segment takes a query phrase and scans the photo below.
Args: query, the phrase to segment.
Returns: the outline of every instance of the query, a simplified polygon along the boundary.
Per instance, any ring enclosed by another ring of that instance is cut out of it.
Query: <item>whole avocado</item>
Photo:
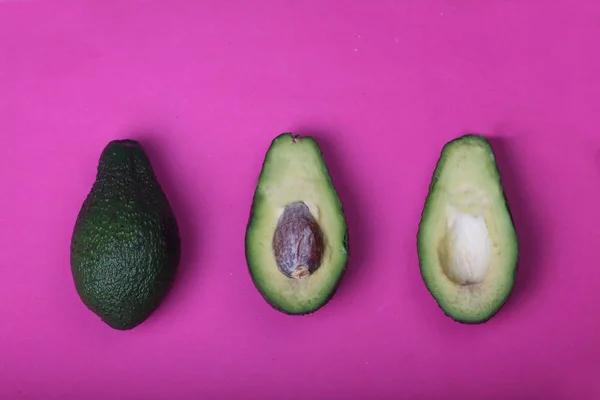
[[[114,140],[107,144],[99,158],[96,179],[79,212],[71,239],[71,269],[77,293],[86,306],[112,328],[120,330],[129,330],[144,322],[159,306],[170,288],[175,276],[180,259],[180,239],[177,221],[168,201],[156,177],[148,157],[141,145],[136,140]]]

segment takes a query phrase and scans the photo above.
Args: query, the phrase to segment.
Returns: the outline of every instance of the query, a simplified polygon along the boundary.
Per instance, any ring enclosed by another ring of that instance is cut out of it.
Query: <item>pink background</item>
[[[196,399],[200,398],[291,399],[435,399],[600,399],[600,280],[600,55],[600,3],[593,1],[261,1],[103,1],[0,1],[0,247],[0,399]],[[184,245],[180,276],[165,303],[147,322],[127,333],[110,329],[84,307],[74,291],[69,264],[70,236],[78,210],[94,179],[97,158],[108,140],[127,137],[139,139],[147,149],[178,216]],[[425,288],[419,275],[415,236],[430,178],[443,143],[469,130],[492,136],[521,243],[520,273],[512,298],[495,318],[481,326],[462,326],[445,317]],[[352,252],[346,278],[332,302],[312,316],[290,318],[269,308],[251,283],[245,262],[243,238],[257,176],[270,139],[285,130],[318,138],[347,213]]]

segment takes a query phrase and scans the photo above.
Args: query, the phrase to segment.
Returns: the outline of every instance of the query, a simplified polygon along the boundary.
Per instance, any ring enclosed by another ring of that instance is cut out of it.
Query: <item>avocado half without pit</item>
[[[501,178],[490,142],[482,135],[468,134],[446,143],[436,166],[420,221],[417,244],[421,275],[427,288],[445,314],[456,321],[464,323],[482,323],[494,316],[506,301],[514,286],[519,250],[517,236],[510,211],[501,182]]]
[[[345,271],[348,258],[348,232],[342,205],[333,184],[316,140],[308,136],[303,137],[286,133],[278,136],[272,141],[265,157],[254,195],[245,240],[246,258],[250,274],[255,286],[267,303],[277,310],[289,315],[308,314],[314,312],[323,306],[332,298]]]

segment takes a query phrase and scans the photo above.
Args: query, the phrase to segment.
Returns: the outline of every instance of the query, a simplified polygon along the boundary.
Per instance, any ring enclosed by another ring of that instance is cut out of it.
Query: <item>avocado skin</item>
[[[114,140],[107,144],[100,157],[95,181],[81,208],[75,223],[71,241],[71,270],[76,290],[83,303],[109,326],[118,330],[129,330],[144,322],[159,306],[172,285],[180,259],[180,240],[177,220],[155,175],[149,159],[141,145],[135,140]]]
[[[347,255],[347,259],[342,270],[339,278],[328,295],[323,301],[316,305],[309,311],[301,313],[292,312],[280,306],[270,299],[268,295],[261,290],[250,266],[249,257],[248,232],[255,215],[255,208],[257,205],[257,197],[258,191],[255,190],[252,200],[252,204],[246,226],[245,249],[245,257],[247,261],[247,267],[251,280],[265,302],[275,310],[289,316],[300,316],[309,315],[314,313],[329,303],[335,295],[345,277],[350,256],[349,233],[349,228],[346,226],[343,244],[344,250]],[[300,137],[304,140],[310,140],[317,143],[315,137],[297,135],[290,132],[284,132],[273,138],[267,151],[271,149],[278,140],[289,140]],[[328,169],[324,163],[323,171],[327,176],[329,180],[331,190],[338,196]],[[257,184],[262,180],[264,167],[269,158],[265,157],[261,166],[261,172],[258,177]],[[345,209],[340,203],[339,207],[341,212],[345,214]],[[322,150],[317,144],[321,156],[323,160]]]
[[[454,144],[461,141],[478,141],[486,145],[489,152],[493,155],[495,161],[496,157],[489,139],[482,135],[477,133],[467,133],[447,142],[443,147],[435,167],[424,206],[421,215],[421,221],[423,221],[423,217],[427,211],[427,205],[431,195],[434,193],[439,179],[440,171],[444,153]],[[484,324],[494,317],[504,306],[509,300],[515,290],[510,290],[509,294],[495,310],[482,319],[475,321],[462,319],[446,312],[439,302],[436,303],[443,313],[452,320],[460,324],[467,325],[477,325]],[[514,218],[504,189],[501,190],[503,202],[511,222],[514,228]],[[518,271],[519,258],[520,254],[519,247],[519,242],[514,242],[517,247],[517,257],[512,282],[514,288]],[[421,257],[418,257],[421,276],[426,288],[431,291],[429,284],[423,275],[423,270],[424,266],[421,261]],[[502,182],[502,176],[496,161],[494,165],[495,172],[498,178],[498,182]],[[417,236],[417,248],[419,248],[419,240],[420,236],[418,231]],[[421,230],[421,222],[418,229]]]

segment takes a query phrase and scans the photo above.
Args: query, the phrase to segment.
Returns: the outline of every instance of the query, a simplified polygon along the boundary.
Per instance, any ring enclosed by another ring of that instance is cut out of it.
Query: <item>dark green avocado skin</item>
[[[129,330],[144,322],[159,306],[172,285],[180,259],[180,241],[178,225],[167,198],[158,182],[148,157],[140,144],[133,140],[113,140],[105,147],[99,159],[96,179],[79,212],[71,239],[70,256],[71,269],[77,293],[86,306],[112,328],[120,330]]]

